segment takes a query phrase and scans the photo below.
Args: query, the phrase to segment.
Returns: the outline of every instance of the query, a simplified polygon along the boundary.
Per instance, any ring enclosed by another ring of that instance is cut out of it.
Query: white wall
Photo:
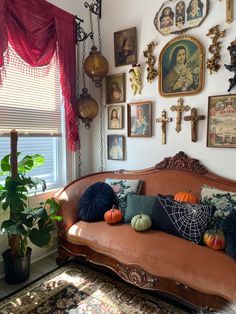
[[[192,157],[197,158],[210,170],[220,175],[236,180],[236,171],[234,167],[234,163],[236,155],[236,149],[230,148],[206,148],[207,119],[198,123],[198,141],[195,143],[191,142],[191,128],[189,122],[182,121],[182,131],[178,134],[175,130],[175,122],[169,123],[167,131],[167,145],[161,145],[161,128],[160,124],[155,123],[155,118],[160,117],[163,107],[167,110],[168,116],[175,118],[175,114],[169,110],[170,106],[176,104],[178,97],[165,98],[161,97],[158,91],[158,78],[151,84],[147,83],[146,78],[146,69],[143,73],[143,88],[141,96],[133,96],[131,90],[128,78],[128,72],[131,66],[127,66],[115,67],[114,62],[113,35],[114,32],[135,26],[137,28],[138,44],[138,61],[144,70],[145,59],[143,56],[143,52],[148,44],[153,40],[159,42],[154,54],[158,57],[164,45],[177,35],[162,36],[155,28],[153,22],[154,17],[164,1],[148,0],[149,1],[141,0],[119,0],[119,4],[113,0],[104,0],[103,2],[101,26],[102,24],[103,54],[108,59],[110,68],[108,74],[126,73],[127,83],[126,103],[123,104],[125,113],[125,129],[115,131],[107,129],[107,119],[105,127],[107,134],[122,134],[126,136],[126,146],[127,152],[125,161],[106,160],[106,169],[139,169],[152,166],[167,156],[171,156],[179,151],[183,151]],[[208,51],[210,40],[206,35],[210,27],[219,24],[221,29],[226,29],[226,36],[222,39],[221,64],[225,63],[229,64],[229,55],[227,49],[231,41],[235,38],[236,16],[236,5],[234,11],[235,21],[229,25],[225,21],[225,1],[220,1],[212,0],[210,3],[210,9],[209,14],[201,26],[184,33],[198,39],[205,48],[206,56],[209,56]],[[127,103],[139,101],[140,100],[149,100],[153,102],[153,136],[150,138],[131,138],[127,137]],[[189,96],[184,96],[184,104],[198,108],[198,113],[207,116],[208,100],[208,96],[227,94],[228,84],[228,79],[233,75],[222,66],[218,72],[210,75],[206,69],[205,74],[205,85],[203,91],[197,95]],[[93,143],[97,153],[94,156],[93,171],[97,171],[99,167],[99,134],[97,131],[99,127],[98,117],[93,124]],[[236,94],[236,86],[231,92]]]

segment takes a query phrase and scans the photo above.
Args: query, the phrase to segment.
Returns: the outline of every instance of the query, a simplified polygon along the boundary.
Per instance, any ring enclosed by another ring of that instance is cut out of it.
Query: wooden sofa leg
[[[69,260],[70,255],[63,247],[59,246],[58,245],[58,250],[56,260],[56,262],[58,266],[62,266],[66,264]]]

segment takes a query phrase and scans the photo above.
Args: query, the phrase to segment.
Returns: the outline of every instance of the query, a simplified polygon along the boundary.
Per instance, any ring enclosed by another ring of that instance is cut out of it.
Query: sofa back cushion
[[[111,186],[115,193],[117,197],[118,202],[118,206],[124,215],[127,204],[127,195],[128,193],[132,193],[139,194],[141,189],[142,181],[141,179],[132,180],[120,179],[107,178],[106,177],[105,182]]]
[[[192,204],[181,202],[175,201],[168,196],[164,196],[159,193],[155,202],[152,217],[153,228],[167,232],[174,235],[182,237],[195,243],[199,243],[201,240],[204,233],[207,229],[211,219],[214,208],[213,206],[200,204]]]
[[[104,219],[104,215],[107,210],[111,209],[113,204],[116,204],[117,201],[116,196],[112,188],[107,184],[103,182],[96,182],[87,188],[83,195],[81,197],[79,204],[79,216],[81,220],[89,222],[100,221]]]

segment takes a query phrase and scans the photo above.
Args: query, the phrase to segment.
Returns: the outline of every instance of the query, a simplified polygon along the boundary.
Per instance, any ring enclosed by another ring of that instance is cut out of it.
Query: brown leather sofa
[[[58,264],[64,263],[70,258],[77,258],[83,256],[87,261],[109,268],[126,281],[142,288],[164,293],[195,309],[205,309],[210,310],[219,309],[228,303],[236,302],[236,262],[223,251],[216,251],[205,246],[201,246],[181,238],[156,230],[150,230],[143,233],[136,232],[127,224],[110,226],[105,221],[89,223],[78,220],[77,210],[80,197],[89,185],[98,181],[104,181],[106,177],[115,178],[124,178],[128,179],[141,178],[143,182],[141,194],[148,195],[155,195],[159,193],[169,195],[181,191],[191,190],[194,194],[199,195],[201,186],[205,184],[229,191],[236,191],[236,182],[218,176],[207,171],[205,167],[200,164],[198,160],[190,158],[181,152],[173,157],[166,158],[153,168],[137,171],[125,171],[97,173],[83,177],[66,186],[56,197],[60,202],[63,221],[58,224]]]

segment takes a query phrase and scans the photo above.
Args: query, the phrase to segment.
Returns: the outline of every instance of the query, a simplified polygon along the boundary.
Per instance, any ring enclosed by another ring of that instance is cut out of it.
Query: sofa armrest
[[[62,222],[58,224],[62,227],[62,224],[65,233],[72,225],[80,220],[78,213],[79,201],[80,197],[83,193],[85,188],[77,188],[76,183],[74,184],[66,187],[58,192],[55,196],[56,199],[59,203],[61,207],[60,213],[59,213],[62,217]]]

